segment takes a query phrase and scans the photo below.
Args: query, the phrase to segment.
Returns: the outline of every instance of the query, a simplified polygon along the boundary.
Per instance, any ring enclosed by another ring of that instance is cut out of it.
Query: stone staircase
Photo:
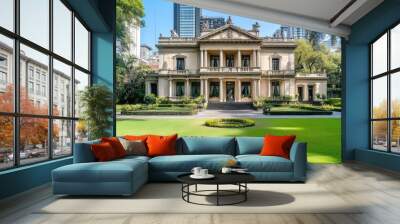
[[[209,102],[207,108],[207,110],[249,110],[253,109],[252,104],[253,103],[243,102]]]

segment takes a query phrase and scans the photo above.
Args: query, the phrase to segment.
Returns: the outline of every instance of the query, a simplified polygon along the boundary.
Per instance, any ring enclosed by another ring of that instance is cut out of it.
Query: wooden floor
[[[279,223],[302,223],[306,224],[321,223],[359,223],[400,224],[400,174],[390,172],[360,164],[352,164],[332,165],[311,165],[309,173],[309,182],[318,184],[333,192],[350,203],[354,201],[360,202],[361,201],[366,204],[361,213],[353,214],[150,214],[36,214],[34,212],[37,208],[49,201],[54,200],[49,186],[44,186],[9,199],[0,202],[0,223],[5,223],[9,224],[14,223],[43,224],[57,223],[112,224],[214,224],[226,223],[233,224],[255,224],[266,223],[270,224]]]

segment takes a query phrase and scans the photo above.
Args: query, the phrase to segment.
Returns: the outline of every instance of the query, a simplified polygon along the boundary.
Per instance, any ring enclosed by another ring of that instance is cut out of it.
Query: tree
[[[308,40],[312,45],[314,49],[318,49],[320,47],[320,43],[323,38],[324,38],[324,34],[319,32],[311,31],[307,31],[309,32],[307,38]]]
[[[80,101],[80,105],[83,109],[83,119],[87,125],[89,134],[89,139],[97,139],[103,137],[109,136],[110,134],[108,131],[112,124],[112,120],[109,118],[112,117],[112,108],[113,104],[112,93],[106,86],[102,85],[92,85],[94,86],[86,87],[85,89],[81,94]]]
[[[130,103],[130,104],[143,102],[143,100],[145,93],[145,76],[153,71],[148,65],[142,64],[137,62],[137,59],[132,56],[129,57],[120,58],[122,66],[117,67],[117,102],[123,104]]]
[[[142,102],[145,94],[145,85],[144,76],[151,71],[148,66],[140,64],[138,59],[131,55],[129,51],[131,36],[129,30],[131,25],[144,26],[144,22],[142,18],[144,17],[144,8],[141,0],[117,0],[117,39],[119,43],[119,47],[117,55],[116,71],[117,77],[117,99],[118,103],[135,103]]]
[[[328,96],[333,96],[337,97],[340,96],[341,76],[342,73],[341,68],[341,54],[338,52],[331,52],[328,48],[323,45],[317,47],[313,47],[310,41],[306,40],[297,40],[297,46],[295,50],[296,71],[301,72],[309,73],[322,72],[326,72],[328,79]]]
[[[320,46],[317,50],[313,48],[312,44],[309,41],[305,40],[301,40],[297,41],[297,46],[295,50],[296,69],[297,71],[306,72],[320,72],[324,71],[329,60],[329,50],[324,46]]]
[[[125,53],[129,48],[129,43],[131,39],[131,35],[130,34],[129,29],[132,24],[139,26],[144,26],[144,20],[142,19],[144,16],[144,8],[142,0],[117,0],[116,5],[116,33],[117,39],[120,44],[120,49],[119,49],[121,53]]]
[[[28,145],[32,145],[34,146],[39,144],[46,145],[48,138],[48,119],[42,118],[33,118],[28,116],[26,117],[21,117],[20,120],[20,148],[23,149]],[[13,147],[13,116],[0,116],[0,147],[9,148]],[[45,104],[35,105],[29,98],[29,96],[24,87],[20,87],[20,107],[24,114],[47,114],[48,108]],[[8,85],[5,93],[0,94],[0,108],[5,112],[13,112],[13,97],[14,89],[12,85]],[[53,125],[53,138],[56,139],[59,134],[59,128],[55,125]]]

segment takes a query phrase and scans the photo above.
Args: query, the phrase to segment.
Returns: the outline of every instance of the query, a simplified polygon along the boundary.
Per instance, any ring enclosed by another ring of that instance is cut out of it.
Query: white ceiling
[[[171,1],[182,4],[192,5],[197,7],[255,19],[280,24],[302,27],[312,30],[336,35],[346,37],[350,34],[350,26],[359,19],[382,2],[384,0],[171,0]],[[333,18],[352,1],[352,5],[342,12],[340,16],[335,21]]]

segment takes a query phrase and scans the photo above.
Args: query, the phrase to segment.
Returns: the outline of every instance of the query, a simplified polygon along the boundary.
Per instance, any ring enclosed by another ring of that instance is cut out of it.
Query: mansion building
[[[173,99],[185,96],[190,97],[204,96],[207,102],[251,102],[260,97],[280,98],[290,96],[292,100],[305,101],[317,101],[327,95],[327,77],[325,73],[311,74],[295,73],[295,60],[294,51],[297,45],[293,40],[264,38],[259,36],[259,26],[256,22],[251,30],[245,30],[232,24],[230,17],[225,25],[216,29],[203,31],[200,36],[195,38],[179,37],[175,32],[171,31],[171,37],[160,37],[157,46],[159,50],[159,70],[155,73],[146,76],[146,94],[152,94]]]

